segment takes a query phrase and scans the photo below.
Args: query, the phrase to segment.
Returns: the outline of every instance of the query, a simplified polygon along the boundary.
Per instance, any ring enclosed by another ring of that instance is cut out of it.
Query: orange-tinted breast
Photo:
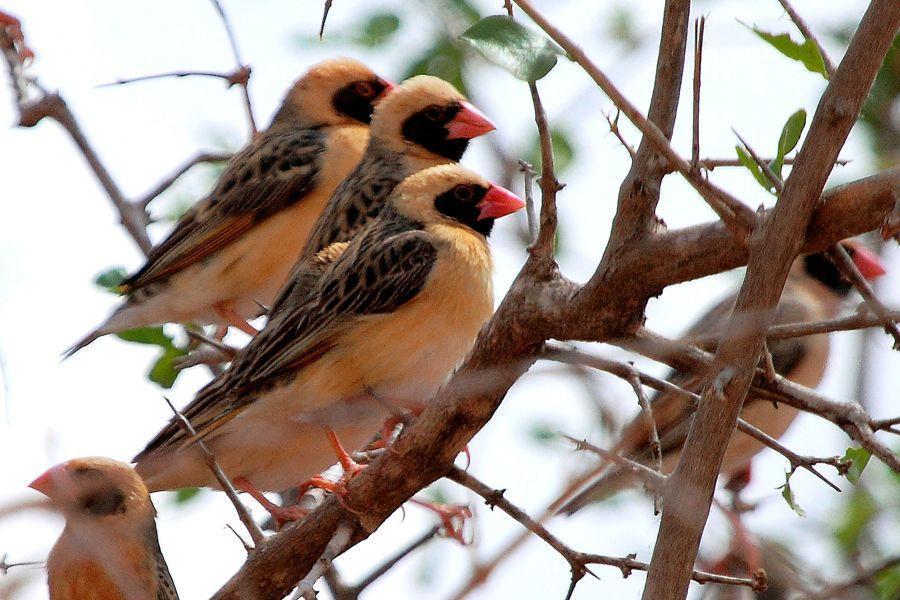
[[[102,557],[73,557],[70,552],[61,553],[54,551],[48,560],[48,581],[51,600],[155,600],[157,584],[151,564],[151,560],[144,548],[133,547],[125,549],[115,549],[107,555],[109,564],[104,564]]]

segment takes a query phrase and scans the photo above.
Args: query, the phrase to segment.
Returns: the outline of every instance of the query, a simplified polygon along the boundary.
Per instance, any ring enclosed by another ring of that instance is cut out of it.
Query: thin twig
[[[10,569],[17,567],[43,565],[45,561],[31,561],[11,563],[7,562],[8,553],[4,553],[0,559],[0,575],[6,575]]]
[[[817,38],[812,33],[812,31],[787,0],[778,0],[791,19],[806,39],[811,41],[816,45],[823,60],[826,72],[830,78],[835,74],[835,67]]]
[[[793,474],[798,468],[802,468],[812,473],[835,491],[841,492],[840,488],[814,468],[816,464],[825,464],[833,466],[842,475],[846,474],[850,465],[840,457],[836,456],[830,457],[817,457],[798,455],[764,432],[742,419],[738,419],[736,428],[771,448],[789,460],[791,468],[789,474]]]
[[[662,474],[660,470],[654,470],[641,463],[595,445],[583,439],[578,439],[563,433],[560,435],[575,445],[577,450],[586,450],[596,455],[605,461],[615,464],[630,471],[648,483],[654,488],[659,488],[666,482],[666,475]]]
[[[767,340],[778,340],[841,331],[849,331],[882,325],[882,319],[876,315],[869,313],[862,313],[850,316],[818,321],[799,322],[775,325],[770,326],[767,333]],[[705,345],[718,342],[721,333],[717,333],[698,337],[694,340],[701,345]],[[900,310],[890,310],[887,315],[893,320],[900,319]]]
[[[255,548],[245,540],[237,531],[231,524],[226,522],[225,527],[230,530],[239,541],[245,550],[248,554]]]
[[[636,156],[636,152],[632,146],[626,140],[618,127],[618,123],[621,111],[617,110],[614,118],[610,117],[609,113],[605,112],[602,113],[609,125],[610,132],[616,137],[629,154],[632,160],[635,160]]]
[[[537,240],[530,248],[532,255],[556,264],[553,260],[557,225],[556,195],[563,187],[556,178],[555,174],[552,139],[546,113],[543,106],[535,83],[529,83],[534,110],[535,120],[539,134],[541,155],[541,171],[540,184],[542,199],[541,198],[540,225]]]
[[[733,127],[732,131],[747,151],[752,159],[765,174],[772,184],[779,196],[783,190],[784,185],[781,179],[771,168],[768,162],[764,161],[737,131]]]
[[[170,175],[164,179],[156,186],[135,202],[146,209],[150,203],[174,184],[176,180],[185,174],[195,166],[202,163],[221,162],[226,161],[231,158],[231,153],[223,153],[201,152],[181,165]]]
[[[639,405],[641,409],[641,415],[646,423],[649,433],[649,437],[650,455],[654,470],[659,473],[662,473],[662,450],[659,436],[656,424],[650,404],[644,392],[639,376],[634,371],[627,379],[637,397]],[[661,498],[659,494],[654,491],[654,513],[658,513],[658,508]]]
[[[171,409],[183,430],[190,436],[203,456],[204,460],[219,483],[236,510],[239,518],[246,528],[255,546],[259,546],[265,539],[265,535],[253,519],[246,507],[240,502],[233,484],[218,464],[214,455],[209,449],[202,439],[198,438],[195,430],[189,421],[172,403],[165,395],[164,399]]]
[[[219,0],[210,0],[219,16],[225,30],[236,66],[236,73],[242,73],[243,77],[242,81],[234,81],[241,88],[247,116],[251,133],[251,137],[255,136],[258,130],[256,124],[251,100],[248,88],[249,78],[251,71],[250,67],[243,62],[239,50],[235,34],[228,18]]]
[[[531,164],[523,160],[519,160],[519,171],[523,174],[524,184],[524,191],[526,206],[526,213],[529,235],[529,244],[535,244],[538,237],[538,222],[534,202],[533,185],[536,174]]]
[[[865,569],[860,573],[847,581],[829,586],[821,591],[810,596],[804,596],[803,600],[827,600],[833,598],[841,598],[843,593],[859,585],[866,584],[871,584],[877,576],[887,571],[900,566],[900,556],[894,556],[883,561],[869,568]]]
[[[756,213],[725,190],[720,189],[692,170],[691,165],[681,157],[672,147],[664,133],[641,113],[618,89],[606,75],[587,56],[582,49],[534,8],[529,0],[513,0],[543,30],[566,51],[572,60],[579,64],[583,69],[614,103],[673,166],[691,184],[734,234],[741,238],[746,237],[756,224]]]
[[[694,27],[694,56],[693,89],[692,134],[692,154],[691,165],[694,170],[699,169],[700,137],[700,103],[702,59],[703,43],[705,28],[705,17],[702,16],[695,20]]]
[[[319,39],[321,40],[323,37],[327,17],[332,6],[334,0],[325,0],[324,4],[323,13],[320,26],[319,33]]]
[[[129,78],[119,78],[113,81],[99,84],[94,87],[101,88],[131,84],[132,83],[148,81],[166,78],[180,78],[196,76],[222,79],[229,83],[229,87],[236,85],[240,85],[246,74],[241,68],[237,70],[229,73],[197,70],[186,70],[172,71],[154,74],[138,76]]]
[[[844,275],[848,277],[853,285],[863,298],[871,311],[878,317],[886,332],[892,336],[894,340],[893,350],[900,350],[900,328],[890,312],[878,298],[867,279],[861,274],[847,251],[841,244],[837,244],[828,250],[828,256]]]
[[[454,467],[446,477],[480,495],[490,508],[498,507],[511,517],[548,544],[568,562],[572,571],[572,579],[566,598],[570,599],[578,581],[587,574],[597,577],[588,569],[588,565],[597,564],[615,567],[621,571],[623,578],[628,578],[634,570],[646,571],[648,567],[646,563],[636,560],[634,555],[623,557],[616,557],[579,552],[566,545],[539,523],[505,497],[504,491],[491,488],[467,472]],[[692,579],[699,583],[715,583],[744,586],[757,590],[762,587],[758,579],[746,579],[696,571],[692,571]]]
[[[385,574],[399,562],[404,558],[429,542],[436,537],[443,527],[435,526],[424,533],[406,546],[364,578],[359,582],[351,586],[346,587],[347,592],[353,594],[353,597],[357,597],[361,592]]]
[[[744,167],[743,163],[737,158],[703,158],[699,160],[701,168],[711,171],[716,168],[725,167]],[[783,165],[793,165],[796,159],[793,157],[789,158],[784,158]],[[836,165],[844,166],[852,161],[845,159],[840,159],[835,162]],[[763,158],[762,160],[767,163],[772,162],[774,158]],[[673,171],[676,169],[670,167]]]

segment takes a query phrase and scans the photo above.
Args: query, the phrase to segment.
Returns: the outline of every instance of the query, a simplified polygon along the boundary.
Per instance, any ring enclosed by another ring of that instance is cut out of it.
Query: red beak
[[[379,79],[380,83],[384,86],[382,90],[374,100],[374,103],[377,103],[390,93],[396,86],[393,82],[380,78]]]
[[[49,469],[29,484],[29,487],[51,498],[57,488],[57,484],[63,473],[65,466],[64,464],[55,466]]]
[[[481,202],[477,205],[480,210],[478,220],[490,218],[499,218],[517,211],[524,207],[525,203],[513,193],[506,189],[500,186],[492,184],[489,190]]]
[[[482,113],[470,103],[463,101],[460,110],[446,126],[448,132],[447,139],[471,139],[485,134],[496,129],[495,125]]]
[[[868,280],[872,280],[886,274],[886,270],[877,255],[859,243],[849,244],[843,243],[851,248],[851,257],[858,270]]]

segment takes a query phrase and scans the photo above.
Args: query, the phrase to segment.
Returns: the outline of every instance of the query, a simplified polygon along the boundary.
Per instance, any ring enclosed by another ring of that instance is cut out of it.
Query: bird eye
[[[444,115],[444,110],[441,106],[433,105],[425,108],[424,110],[424,114],[426,118],[432,121],[439,121],[443,119]]]
[[[364,98],[372,98],[376,95],[376,91],[374,86],[371,82],[365,81],[360,81],[355,83],[354,88],[357,94]]]
[[[454,188],[454,195],[456,199],[462,202],[467,202],[472,200],[474,193],[470,186],[461,185]]]

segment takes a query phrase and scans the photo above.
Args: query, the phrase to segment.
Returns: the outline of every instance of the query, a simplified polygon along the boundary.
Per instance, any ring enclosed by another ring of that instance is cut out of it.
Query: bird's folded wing
[[[657,393],[650,401],[664,454],[669,450],[679,449],[683,443],[695,409],[687,396],[670,393]],[[715,351],[716,343],[714,339],[721,335],[733,308],[734,297],[730,297],[714,307],[699,320],[683,338],[687,341],[694,341],[702,337],[705,341],[698,344],[704,350]],[[769,341],[767,345],[771,353],[775,370],[779,375],[788,376],[804,358],[807,352],[806,341],[802,338],[789,338]],[[638,418],[627,427],[623,434],[620,448],[626,454],[637,459],[649,459],[649,428],[644,418]],[[807,320],[812,312],[799,295],[795,294],[789,285],[775,310],[773,324],[783,324]],[[700,394],[706,379],[702,374],[689,374],[673,371],[666,379],[671,383],[685,390]],[[745,402],[751,402],[756,399],[749,395]]]
[[[414,299],[424,286],[437,258],[437,252],[426,233],[420,230],[404,229],[393,223],[374,222],[364,230],[318,280],[315,292],[298,305],[288,305],[272,317],[267,325],[235,359],[228,371],[205,387],[183,411],[202,437],[230,419],[255,399],[256,394],[313,362],[334,346],[338,337],[363,316],[390,313]],[[158,448],[182,444],[188,440],[174,420],[153,439],[139,457]]]
[[[324,133],[312,130],[281,128],[266,132],[250,146],[232,158],[211,194],[184,215],[166,239],[152,249],[144,266],[122,284],[122,292],[129,293],[164,279],[209,256],[231,243],[261,221],[301,200],[312,188],[320,170],[325,144]]]

